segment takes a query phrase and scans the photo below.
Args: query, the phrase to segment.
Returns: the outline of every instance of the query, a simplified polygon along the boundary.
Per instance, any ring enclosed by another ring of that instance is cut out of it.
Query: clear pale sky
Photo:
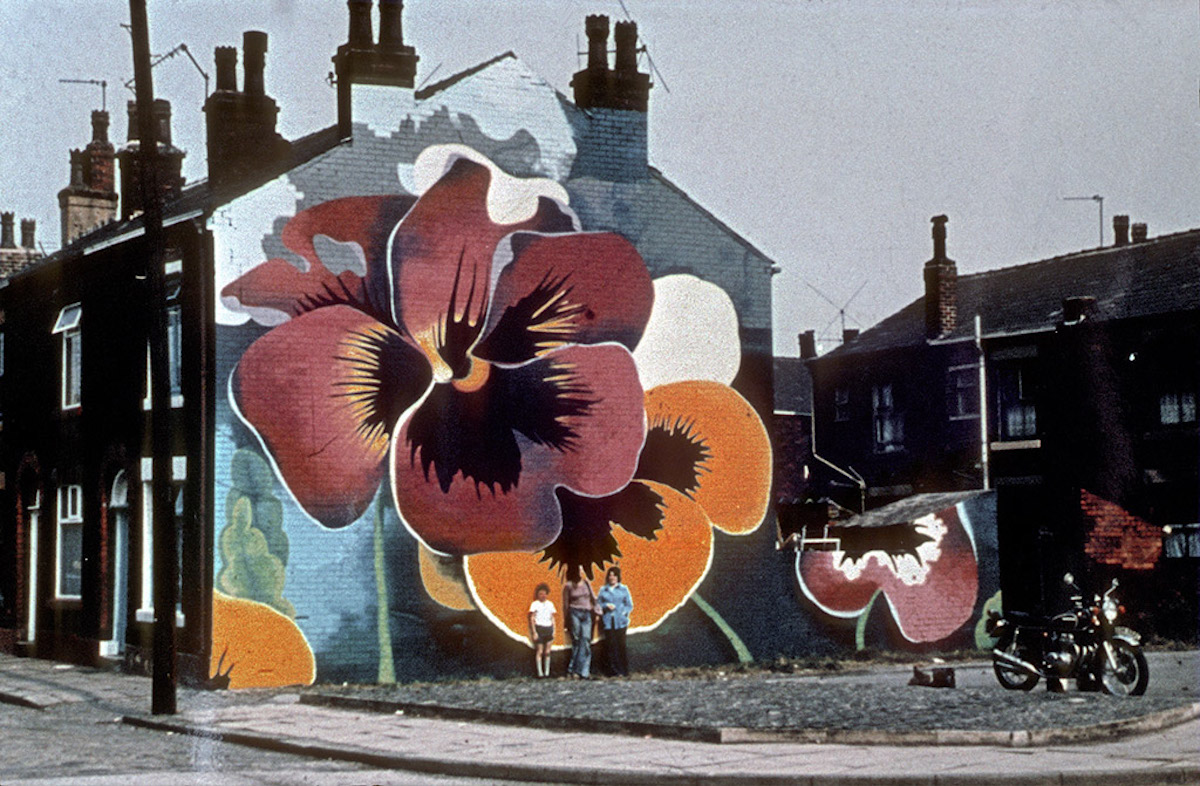
[[[1116,212],[1147,223],[1152,236],[1200,226],[1200,4],[1173,0],[914,0],[623,0],[546,0],[406,0],[404,38],[419,51],[418,82],[436,81],[510,49],[558,90],[570,95],[569,76],[582,65],[583,19],[589,12],[636,19],[657,69],[650,110],[650,162],[782,267],[774,288],[776,351],[794,356],[797,331],[816,328],[824,352],[840,337],[840,307],[848,327],[867,327],[921,295],[921,264],[931,256],[930,216],[949,214],[948,253],[968,273],[1093,247],[1099,243],[1098,204],[1061,197],[1103,195],[1105,245],[1112,244],[1111,217]],[[99,87],[58,84],[62,78],[107,80],[114,142],[125,139],[125,81],[132,76],[127,0],[3,0],[0,81],[0,209],[38,220],[38,238],[48,252],[60,246],[56,192],[69,182],[69,150],[90,140],[90,110],[100,107]],[[152,51],[163,54],[183,42],[213,78],[213,46],[240,45],[242,30],[259,29],[270,34],[266,89],[280,104],[280,130],[291,139],[335,122],[335,92],[325,81],[334,49],[346,39],[347,13],[343,0],[149,0]],[[182,53],[154,69],[156,94],[173,102],[175,143],[187,151],[185,176],[204,177],[203,79]]]

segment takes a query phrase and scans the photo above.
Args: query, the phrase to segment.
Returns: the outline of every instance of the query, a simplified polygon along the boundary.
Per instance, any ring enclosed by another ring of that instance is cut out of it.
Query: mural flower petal
[[[272,259],[256,267],[222,289],[221,297],[232,305],[272,308],[281,312],[280,321],[325,305],[348,303],[365,310],[382,313],[379,307],[387,303],[386,269],[383,264],[388,236],[416,199],[410,196],[372,196],[335,199],[302,211],[286,224],[281,237],[283,244],[308,264],[302,269],[284,259]],[[357,263],[333,270],[321,258],[315,245],[318,237],[341,243],[353,243]]]
[[[574,228],[573,218],[563,206],[533,194],[536,206],[529,216],[512,223],[495,223],[488,208],[497,197],[492,190],[502,189],[516,179],[495,177],[495,169],[461,156],[450,161],[447,170],[420,198],[396,228],[389,245],[389,262],[394,292],[392,321],[405,327],[425,353],[438,382],[467,375],[470,367],[467,352],[479,337],[488,304],[493,255],[500,240],[511,232],[524,229],[539,231],[568,231]]]
[[[402,425],[392,457],[392,483],[397,504],[407,524],[422,541],[437,551],[454,555],[494,550],[537,549],[557,538],[562,518],[553,488],[561,484],[584,494],[603,495],[621,488],[631,479],[645,434],[640,385],[629,352],[617,344],[567,347],[518,367],[495,367],[479,390],[463,391],[452,385],[437,385]]]
[[[452,610],[464,611],[476,609],[467,588],[461,558],[445,556],[434,553],[423,544],[418,544],[418,566],[422,584],[430,598],[444,607]]]
[[[707,380],[728,384],[732,383],[740,367],[741,353],[737,313],[728,295],[720,287],[690,275],[678,274],[654,279],[655,306],[642,338],[634,353],[645,389],[683,380]]]
[[[744,534],[756,530],[765,517],[769,500],[771,477],[771,448],[768,435],[757,413],[739,393],[725,385],[707,381],[687,381],[658,386],[646,392],[647,439],[636,477],[663,482],[698,502],[717,528],[731,534]]]
[[[267,605],[250,600],[233,598],[214,590],[212,608],[212,644],[209,674],[214,679],[228,678],[230,688],[262,688],[312,684],[316,677],[315,657],[305,636],[291,619]]]
[[[856,617],[864,611],[876,589],[881,589],[902,635],[911,642],[935,642],[955,632],[970,618],[975,605],[978,586],[978,568],[972,540],[955,507],[921,518],[909,525],[912,531],[901,546],[894,536],[873,548],[869,543],[849,545],[844,539],[842,551],[802,551],[797,556],[797,574],[804,594],[826,613],[841,617]],[[861,537],[885,539],[868,531]]]
[[[389,435],[402,410],[414,401],[429,384],[429,371],[419,353],[390,328],[345,305],[311,311],[279,326],[255,341],[242,357],[230,381],[230,397],[240,417],[254,430],[292,495],[308,514],[327,527],[346,526],[363,514],[385,474]]]
[[[635,603],[630,630],[634,632],[652,629],[686,602],[706,574],[712,558],[712,528],[702,509],[695,503],[667,486],[647,481],[644,485],[657,494],[662,526],[649,538],[633,534],[616,521],[612,531],[622,556],[614,562],[622,568],[623,581],[633,590]],[[543,581],[551,586],[551,598],[561,598],[561,571],[537,553],[492,553],[471,554],[464,561],[468,584],[478,607],[511,638],[527,642],[529,605],[534,587]],[[560,620],[556,630],[555,646],[565,646],[567,642]]]
[[[636,346],[653,307],[653,286],[642,259],[632,245],[621,236],[605,233],[578,233],[550,236],[516,232],[501,244],[501,253],[511,254],[512,260],[499,273],[483,338],[472,354],[493,362],[518,363],[566,344],[591,344],[616,340],[631,350]]]

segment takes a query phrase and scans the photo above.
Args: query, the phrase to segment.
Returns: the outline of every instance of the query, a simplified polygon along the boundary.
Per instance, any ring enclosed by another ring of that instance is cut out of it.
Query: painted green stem
[[[740,663],[753,663],[753,658],[748,648],[736,633],[713,607],[698,594],[693,594],[692,599],[695,603],[714,623],[721,632],[726,636],[734,650]]]
[[[381,684],[394,684],[396,680],[390,632],[388,590],[386,578],[383,532],[386,494],[380,493],[377,498],[373,537],[374,541],[374,566],[377,594],[377,621],[379,656],[379,661],[377,681]]]
[[[859,651],[866,649],[865,641],[868,618],[872,609],[880,595],[882,591],[877,589],[860,615],[857,619],[855,639],[856,645],[856,649]]]

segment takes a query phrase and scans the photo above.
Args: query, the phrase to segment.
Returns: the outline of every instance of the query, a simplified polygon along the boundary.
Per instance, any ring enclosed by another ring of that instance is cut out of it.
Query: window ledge
[[[136,622],[150,624],[155,622],[155,614],[153,608],[140,608],[136,610],[135,616]],[[176,611],[176,627],[181,628],[185,627],[186,621],[185,615],[181,611]]]
[[[1029,439],[1027,440],[999,441],[989,443],[989,448],[993,451],[1039,449],[1043,446],[1040,439]]]
[[[181,409],[184,405],[184,398],[182,394],[173,394],[171,397],[171,407],[174,409]],[[143,410],[148,411],[152,409],[152,400],[147,396],[142,402]]]

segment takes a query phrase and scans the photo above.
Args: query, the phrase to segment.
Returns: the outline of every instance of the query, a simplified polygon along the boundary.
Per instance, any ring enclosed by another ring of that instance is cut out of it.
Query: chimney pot
[[[110,122],[109,112],[102,110],[94,110],[91,114],[91,118],[93,134],[92,141],[103,144],[108,143],[108,130]]]
[[[244,61],[244,90],[248,95],[257,96],[265,96],[264,70],[265,66],[265,56],[268,49],[268,34],[261,31],[245,31],[243,35]]]
[[[817,356],[814,330],[807,330],[799,334],[799,350],[801,359],[810,359]]]
[[[614,36],[616,47],[614,70],[619,74],[632,74],[637,72],[637,24],[632,21],[620,21],[615,24]]]
[[[350,47],[356,49],[369,49],[373,47],[374,40],[371,16],[372,0],[348,0],[349,18],[348,42]]]
[[[588,70],[594,72],[603,72],[608,70],[608,54],[607,50],[609,31],[609,17],[605,15],[588,15],[585,20],[585,30],[588,40]]]
[[[82,187],[84,184],[84,161],[83,152],[79,150],[72,150],[70,153],[70,187]]]
[[[856,340],[860,333],[860,330],[855,328],[843,328],[843,343],[848,344]]]
[[[157,143],[164,146],[170,146],[172,141],[171,132],[171,106],[168,100],[162,99],[155,99],[153,105],[153,115],[156,121],[157,127]]]
[[[237,92],[237,79],[236,75],[237,51],[235,47],[225,46],[219,46],[214,49],[214,56],[216,75],[216,91],[224,91]]]
[[[1090,296],[1072,296],[1063,299],[1062,303],[1063,319],[1064,324],[1077,324],[1090,316],[1095,307],[1096,299]]]
[[[1116,246],[1123,246],[1129,244],[1130,218],[1128,215],[1113,215],[1114,242]]]
[[[0,248],[6,248],[11,249],[16,247],[14,240],[14,214],[11,212],[0,213]]]
[[[932,236],[934,248],[934,261],[941,261],[946,259],[946,225],[948,218],[945,214],[932,217],[931,221],[933,225],[932,230]]]
[[[380,24],[379,47],[383,52],[400,52],[404,46],[403,41],[402,24],[403,0],[380,0]]]
[[[36,220],[32,219],[23,219],[21,222],[22,247],[26,249],[35,249]]]
[[[1147,223],[1132,223],[1132,242],[1137,243],[1145,242],[1148,237],[1148,232]]]
[[[129,100],[127,103],[127,142],[134,142],[139,140],[137,112],[137,105],[135,100]]]

